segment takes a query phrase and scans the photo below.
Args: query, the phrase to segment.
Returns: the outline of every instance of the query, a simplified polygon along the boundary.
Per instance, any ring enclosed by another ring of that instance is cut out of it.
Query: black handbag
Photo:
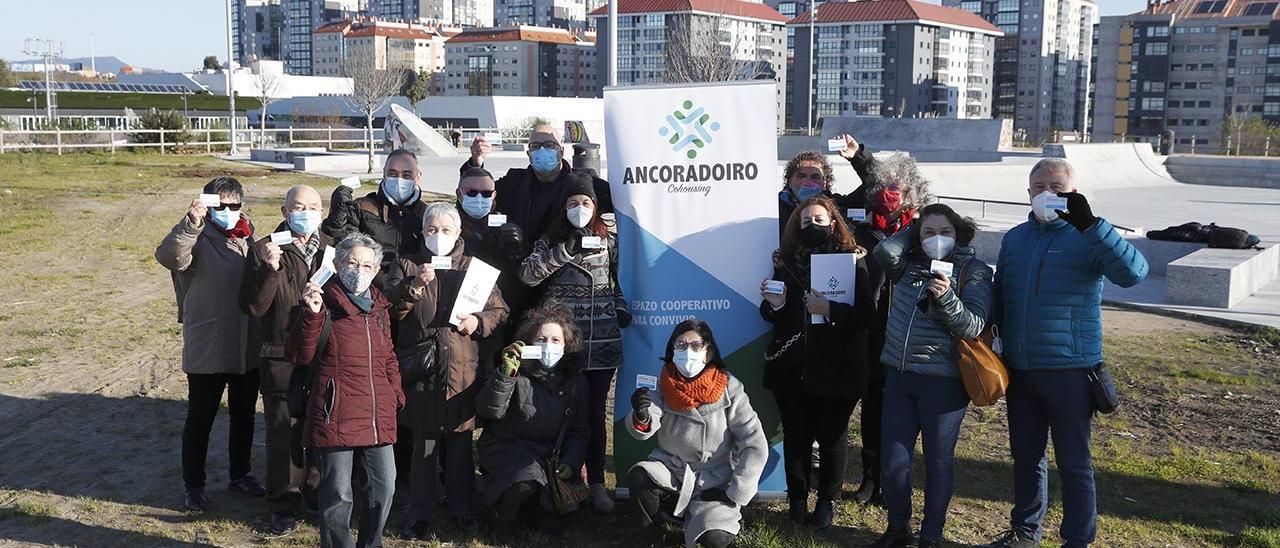
[[[436,367],[439,360],[439,347],[435,332],[406,355],[398,358],[399,367],[402,385],[411,385],[426,379],[430,371]]]
[[[1114,413],[1120,404],[1117,390],[1112,376],[1106,368],[1104,363],[1098,363],[1088,374],[1094,409],[1099,412],[1105,414]]]
[[[287,405],[290,417],[296,419],[305,419],[307,411],[307,403],[310,396],[314,372],[320,363],[328,344],[332,321],[327,309],[315,354],[310,364],[306,367],[294,366],[290,374],[287,396]]]

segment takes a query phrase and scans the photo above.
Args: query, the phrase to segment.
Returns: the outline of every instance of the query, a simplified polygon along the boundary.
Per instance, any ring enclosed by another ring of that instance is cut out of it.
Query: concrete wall
[[[891,118],[827,117],[822,120],[821,136],[823,140],[822,150],[825,150],[825,140],[837,135],[847,133],[853,135],[860,141],[870,143],[875,150],[900,150],[914,153],[929,151],[997,152],[1012,140],[1011,122],[1007,120],[963,120],[939,118]]]
[[[1205,156],[1186,156],[1174,155],[1166,159],[1165,166],[1170,175],[1182,183],[1218,186],[1268,188],[1280,189],[1280,158]]]

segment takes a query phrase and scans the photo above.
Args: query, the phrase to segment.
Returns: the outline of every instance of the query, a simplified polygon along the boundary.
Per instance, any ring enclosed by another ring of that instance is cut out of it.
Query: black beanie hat
[[[591,176],[585,173],[579,172],[570,172],[565,194],[566,198],[577,195],[584,195],[590,197],[594,203],[597,199],[594,187],[594,182]]]

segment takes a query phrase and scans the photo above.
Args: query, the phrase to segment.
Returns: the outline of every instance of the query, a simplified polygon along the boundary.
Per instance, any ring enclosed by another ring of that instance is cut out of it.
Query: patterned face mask
[[[348,290],[357,295],[365,293],[371,285],[376,273],[363,270],[359,268],[343,268],[338,271],[339,280]]]

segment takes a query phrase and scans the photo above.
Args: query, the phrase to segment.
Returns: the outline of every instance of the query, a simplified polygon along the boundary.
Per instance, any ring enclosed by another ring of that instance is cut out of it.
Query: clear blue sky
[[[215,55],[221,60],[226,60],[225,19],[225,0],[3,0],[0,14],[0,59],[26,59],[22,52],[24,38],[49,38],[63,41],[67,57],[86,57],[90,55],[90,34],[94,37],[98,55],[113,55],[133,65],[175,71],[198,69],[204,56]],[[1103,15],[1125,14],[1140,10],[1145,6],[1145,0],[1098,0]]]

